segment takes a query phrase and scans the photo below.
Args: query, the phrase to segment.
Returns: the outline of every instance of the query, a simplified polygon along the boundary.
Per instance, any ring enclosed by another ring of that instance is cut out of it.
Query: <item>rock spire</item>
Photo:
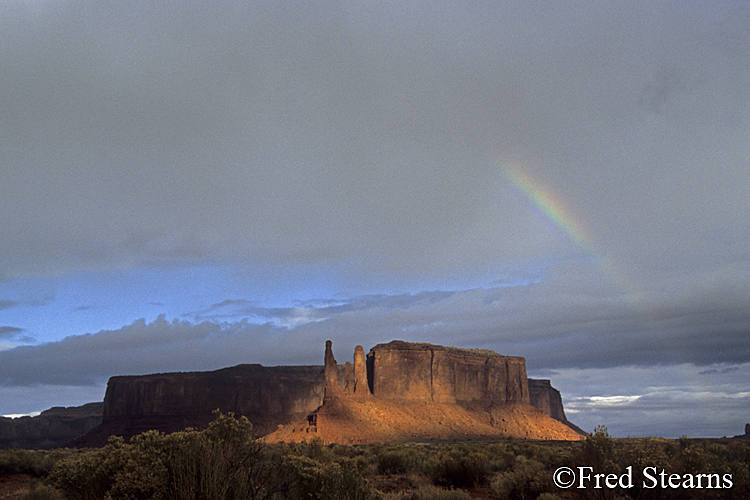
[[[336,361],[332,351],[332,341],[327,339],[324,360],[325,366],[324,364],[325,387],[324,399],[338,396],[340,392],[340,389],[338,381],[338,369]]]

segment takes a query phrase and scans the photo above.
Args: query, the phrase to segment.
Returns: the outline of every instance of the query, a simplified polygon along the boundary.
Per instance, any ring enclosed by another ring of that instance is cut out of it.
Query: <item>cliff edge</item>
[[[486,350],[464,349],[398,341],[376,345],[366,356],[363,347],[357,345],[352,362],[337,363],[329,340],[324,355],[324,366],[285,366],[267,367],[255,364],[248,364],[207,372],[171,373],[136,376],[116,376],[109,380],[105,398],[101,425],[67,444],[80,447],[103,446],[112,434],[128,438],[150,429],[172,432],[188,427],[203,428],[213,419],[213,411],[217,409],[245,416],[252,422],[257,436],[274,433],[285,426],[322,418],[321,422],[335,414],[334,408],[348,407],[352,411],[362,411],[365,421],[376,411],[383,415],[403,411],[413,416],[400,418],[406,427],[395,434],[406,436],[413,432],[407,428],[432,420],[419,408],[431,408],[437,412],[437,405],[448,405],[441,410],[456,417],[452,420],[466,422],[477,417],[477,408],[482,406],[480,422],[494,423],[515,418],[537,419],[536,415],[564,417],[560,395],[549,383],[537,384],[526,377],[525,360],[521,357],[505,356]],[[527,437],[526,430],[509,432],[514,436]],[[534,431],[527,435],[542,439],[545,434]],[[375,410],[369,399],[380,403],[379,410]],[[509,410],[515,417],[499,415]],[[511,412],[509,405],[521,405]],[[464,436],[478,434],[466,431]],[[537,405],[542,411],[533,411]],[[345,402],[333,404],[332,400]]]
[[[491,351],[471,350],[395,341],[373,347],[367,357],[368,397],[343,390],[335,376],[337,364],[328,340],[324,357],[326,378],[324,403],[318,409],[291,425],[283,426],[263,439],[269,442],[286,441],[298,442],[317,437],[325,443],[351,444],[356,443],[498,438],[581,440],[584,436],[574,428],[531,405],[524,358],[499,355]],[[561,400],[544,393],[549,384],[534,384],[535,398],[564,417]]]

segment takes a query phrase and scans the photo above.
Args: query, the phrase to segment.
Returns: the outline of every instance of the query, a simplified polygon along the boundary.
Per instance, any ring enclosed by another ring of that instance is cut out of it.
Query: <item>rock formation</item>
[[[329,398],[337,396],[341,392],[338,380],[339,376],[337,364],[332,351],[332,341],[326,341],[326,346],[324,358],[324,365],[325,387],[324,398]]]
[[[366,360],[363,347],[359,345],[355,347],[354,358],[354,394],[359,397],[367,397],[372,395],[368,382]]]
[[[428,344],[416,344],[399,341],[393,341],[387,344],[379,344],[372,348],[367,358],[374,396],[389,399],[448,403],[461,402],[484,401],[491,403],[510,402],[529,403],[529,392],[524,357],[502,356],[491,351],[450,348]]]
[[[99,402],[76,407],[63,408],[59,407],[51,408],[34,417],[6,418],[0,416],[0,449],[14,448],[33,449],[48,449],[58,447],[82,435],[101,424],[103,403]]]
[[[305,418],[286,426],[265,437],[269,441],[302,441],[317,435],[326,443],[357,443],[438,439],[465,439],[511,437],[537,439],[581,439],[583,433],[575,427],[550,417],[548,413],[532,406],[524,358],[499,355],[491,351],[448,348],[441,346],[394,341],[373,347],[367,357],[367,381],[372,390],[371,398],[360,398],[352,393],[350,367],[345,372],[345,390],[341,391],[337,381],[331,376],[326,378],[326,396],[322,405]],[[565,419],[559,394],[547,381],[533,382],[535,400]],[[328,340],[324,357],[326,374],[336,367],[331,344]],[[355,352],[355,365],[359,367],[357,360],[360,347]],[[360,377],[357,387],[363,382]]]
[[[150,429],[171,432],[188,426],[200,428],[211,422],[215,409],[249,417],[258,436],[275,431],[281,426],[309,418],[313,421],[320,416],[314,411],[326,403],[329,410],[336,406],[332,401],[358,401],[362,406],[368,401],[386,401],[426,404],[459,404],[465,407],[486,407],[502,404],[540,405],[542,411],[564,418],[559,393],[547,383],[538,384],[527,379],[524,358],[499,355],[491,351],[462,349],[395,341],[373,347],[366,358],[362,345],[356,347],[350,368],[338,364],[333,354],[332,343],[327,341],[323,366],[281,366],[241,365],[210,372],[176,373],[111,377],[107,388],[101,425],[73,443],[78,446],[102,446],[110,435],[120,435],[126,438]],[[503,422],[496,408],[494,420]]]
[[[566,418],[560,392],[552,386],[550,380],[546,379],[528,379],[530,403],[533,406],[543,411],[552,418],[561,422],[581,434],[585,434],[585,432]]]
[[[249,417],[258,436],[272,431],[280,425],[303,417],[322,404],[325,387],[324,369],[319,366],[290,366],[268,367],[247,364],[209,372],[173,373],[138,376],[119,376],[110,378],[105,396],[102,424],[70,444],[81,447],[105,445],[110,435],[119,435],[127,438],[150,429],[172,432],[188,427],[203,428],[214,418],[213,412],[217,409]]]
[[[529,389],[530,403],[534,406],[540,409],[555,419],[563,422],[567,421],[564,411],[561,396],[558,390],[552,387],[549,379],[529,379],[528,383]]]
[[[344,369],[344,393],[348,395],[353,394],[354,390],[353,369],[351,362],[346,361]]]

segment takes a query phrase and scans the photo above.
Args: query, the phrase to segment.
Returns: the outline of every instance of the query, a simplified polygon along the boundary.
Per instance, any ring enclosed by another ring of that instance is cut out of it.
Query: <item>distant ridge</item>
[[[16,448],[27,449],[49,449],[59,447],[97,427],[102,422],[103,402],[95,402],[76,407],[56,407],[49,409],[34,417],[28,417],[10,418],[0,417],[0,449]]]

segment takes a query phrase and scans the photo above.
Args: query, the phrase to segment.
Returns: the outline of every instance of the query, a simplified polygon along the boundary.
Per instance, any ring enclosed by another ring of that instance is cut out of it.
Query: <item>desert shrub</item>
[[[554,486],[551,480],[551,473],[547,471],[542,463],[536,460],[527,458],[523,455],[518,455],[512,468],[495,475],[491,482],[491,491],[494,498],[503,499],[535,499],[544,492],[554,492]]]
[[[283,498],[293,500],[299,499],[322,500],[366,500],[373,497],[373,491],[363,477],[355,461],[347,458],[331,463],[322,463],[305,456],[289,455],[280,464],[283,470],[277,471],[282,475],[288,478],[287,488]]]
[[[356,447],[352,446],[344,445],[334,443],[327,446],[333,458],[339,458],[343,457],[350,458],[354,458],[360,454]]]
[[[303,443],[306,449],[306,455],[313,460],[322,461],[326,458],[327,450],[323,444],[323,440],[317,436],[308,441]]]
[[[115,475],[124,465],[127,459],[127,446],[121,437],[112,437],[104,448],[61,460],[54,467],[49,476],[50,483],[62,491],[69,500],[96,500],[103,499],[115,482]]]
[[[49,474],[57,461],[72,453],[66,450],[36,450],[11,449],[7,450],[0,450],[0,475],[5,474],[23,473],[39,477],[45,476]]]
[[[728,446],[722,447],[717,453],[728,461],[735,461],[739,463],[743,463],[750,468],[750,441],[742,440],[732,441]]]
[[[433,474],[433,480],[436,484],[457,487],[468,487],[479,486],[486,483],[487,479],[490,474],[489,458],[483,453],[474,451],[462,454],[459,450],[455,450],[440,459]]]
[[[614,451],[614,443],[605,426],[597,426],[594,432],[588,435],[583,444],[580,461],[584,465],[593,467],[595,471],[603,473],[617,472],[618,468],[616,464],[616,459]]]
[[[415,450],[410,457],[409,468],[406,472],[429,477],[434,476],[436,470],[437,470],[440,459],[440,455],[437,453],[435,448],[424,448]]]
[[[105,448],[59,462],[49,476],[50,483],[61,490],[69,500],[98,500],[106,498],[128,499],[221,500],[240,498],[269,498],[285,488],[284,476],[278,475],[277,456],[271,455],[266,446],[250,438],[252,426],[247,419],[218,413],[216,419],[203,431],[188,430],[167,435],[152,430],[135,437],[126,445],[121,438],[112,438]]]
[[[388,450],[381,453],[377,456],[377,472],[380,474],[401,474],[406,473],[409,463],[409,458],[405,450]]]

